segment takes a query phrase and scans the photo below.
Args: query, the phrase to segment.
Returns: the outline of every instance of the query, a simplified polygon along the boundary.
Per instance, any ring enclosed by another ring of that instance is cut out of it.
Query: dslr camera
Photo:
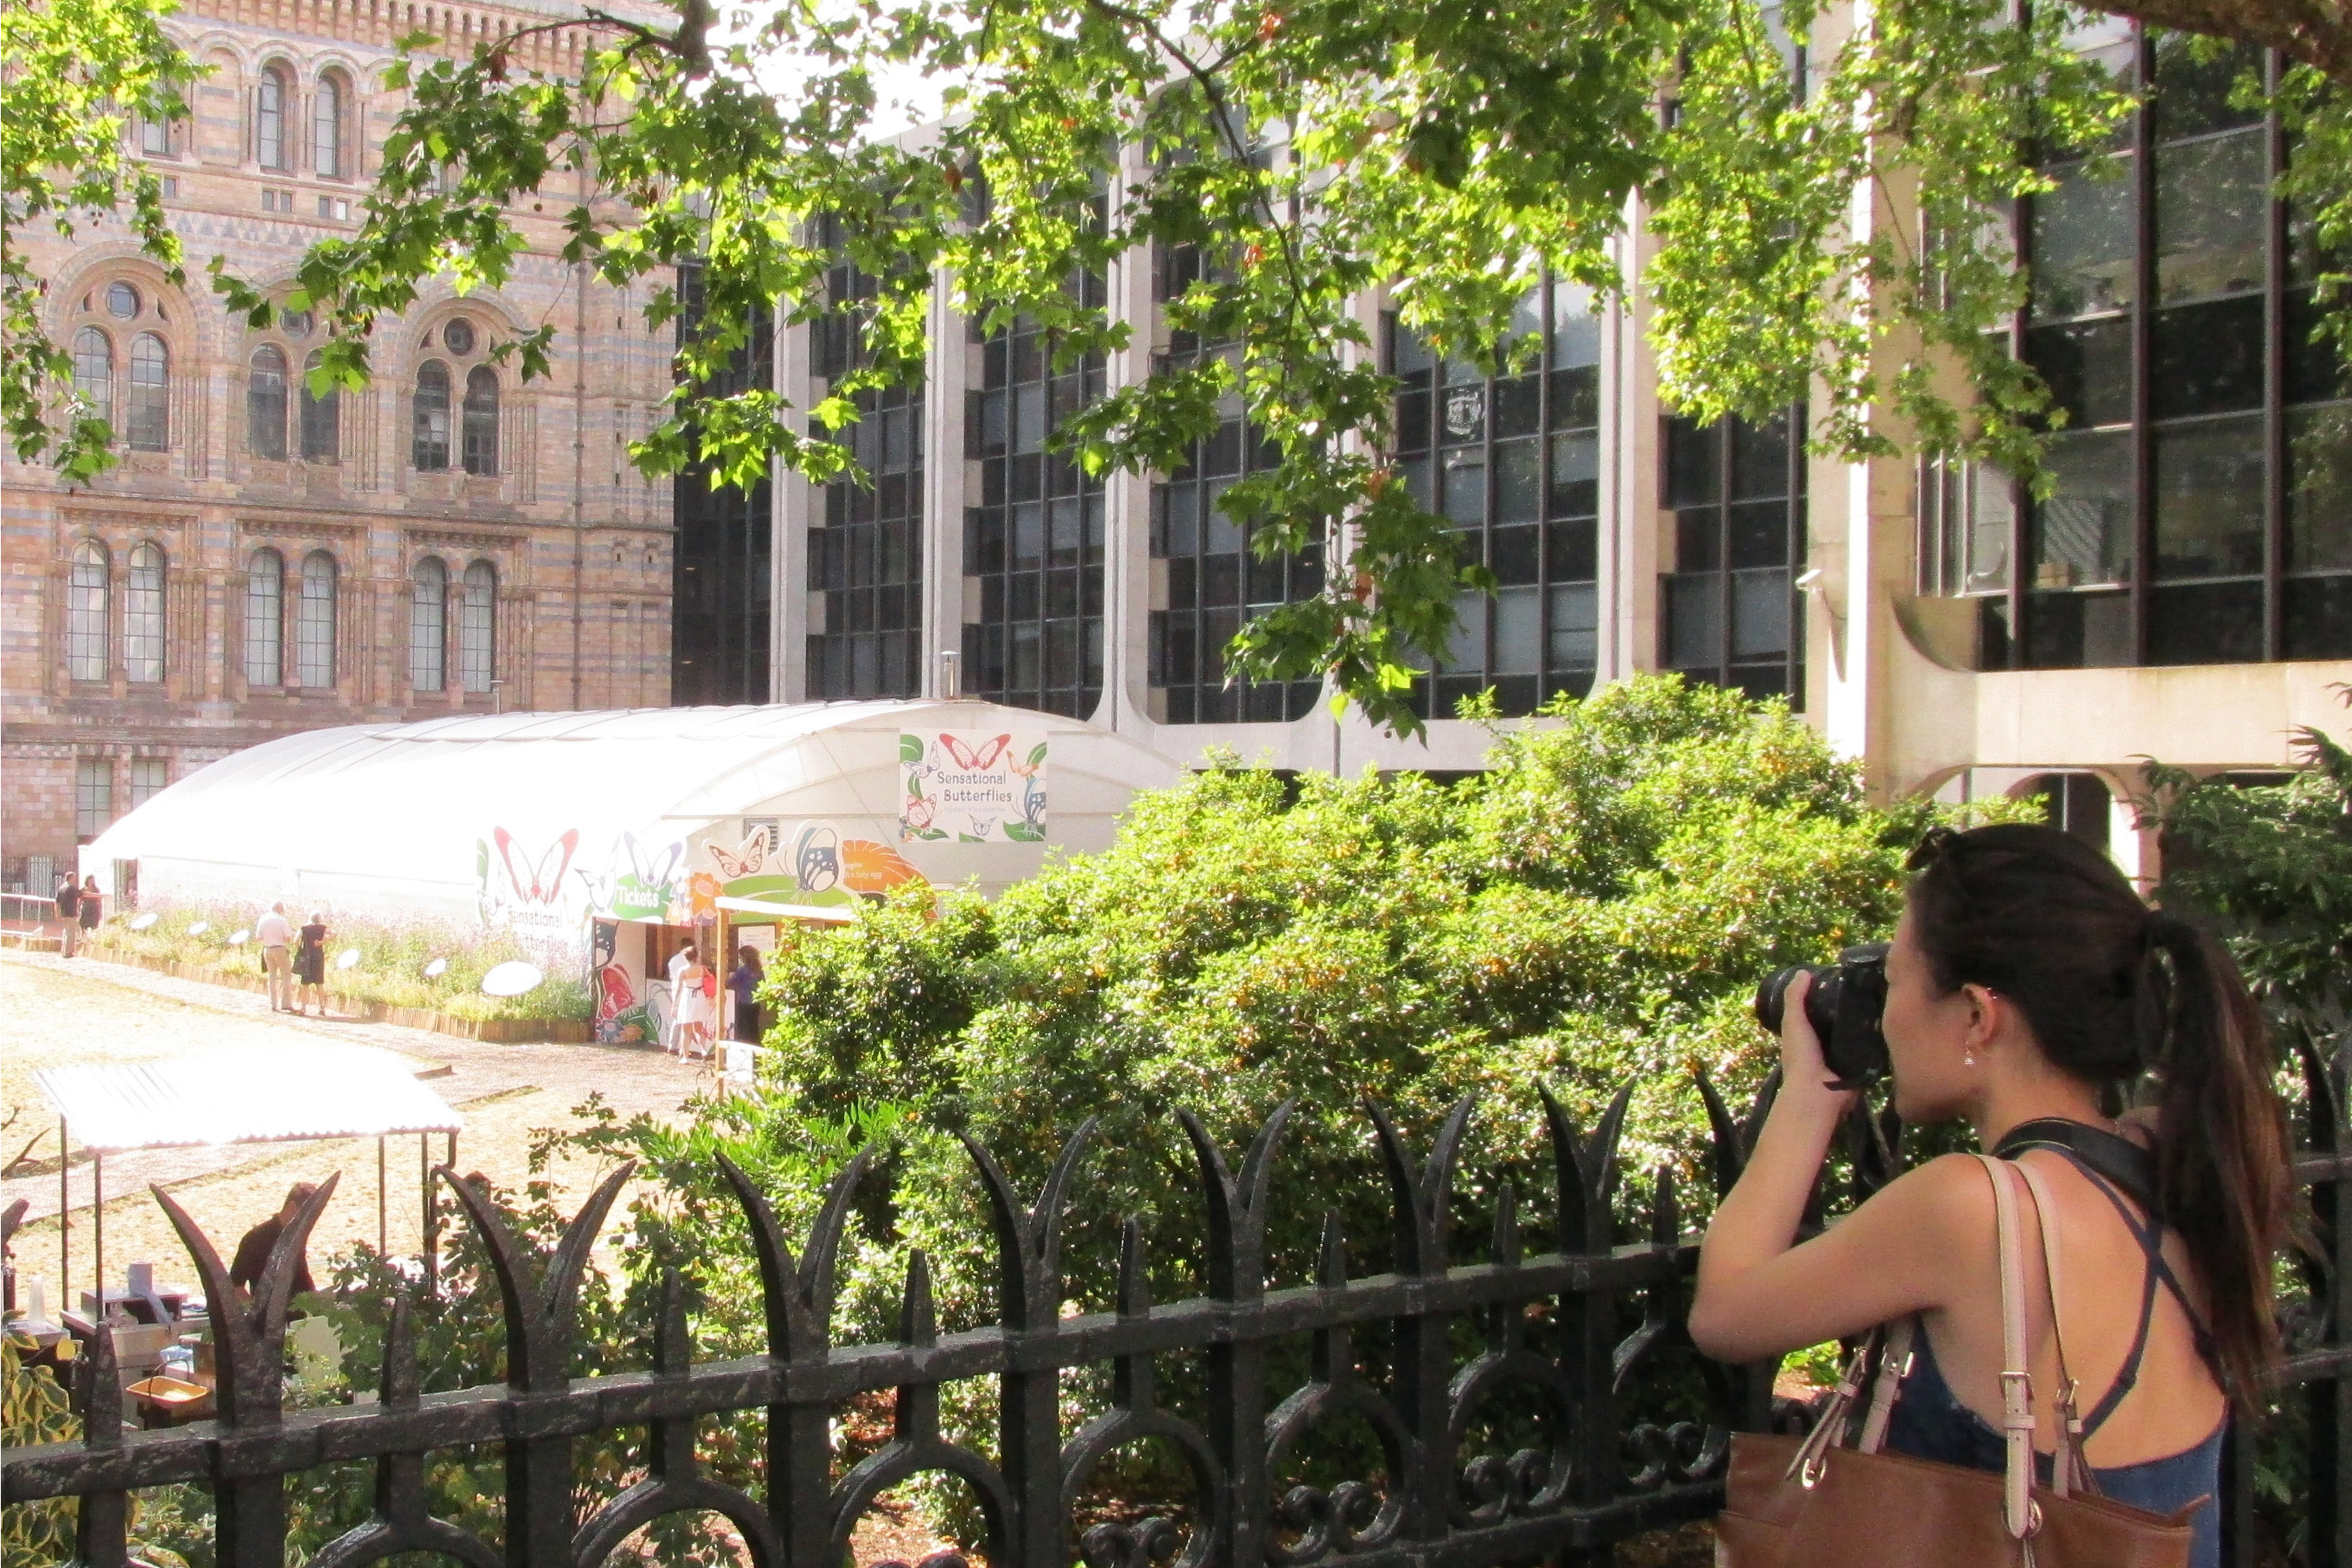
[[[1803,1001],[1803,1009],[1820,1041],[1824,1061],[1835,1078],[1831,1087],[1842,1089],[1863,1089],[1890,1071],[1891,1060],[1883,1030],[1883,1015],[1887,994],[1885,966],[1888,943],[1875,942],[1845,948],[1835,964],[1784,967],[1767,976],[1759,985],[1753,1005],[1758,1022],[1777,1037],[1781,1030],[1788,987],[1800,973],[1812,976]]]

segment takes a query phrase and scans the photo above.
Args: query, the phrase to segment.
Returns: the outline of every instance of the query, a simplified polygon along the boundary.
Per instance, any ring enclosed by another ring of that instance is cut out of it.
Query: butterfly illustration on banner
[[[940,742],[959,769],[968,772],[984,771],[993,767],[1012,742],[1010,733],[1001,734],[977,747],[969,746],[955,734],[942,731],[939,737]]]
[[[551,905],[558,898],[580,837],[577,829],[568,829],[541,854],[533,858],[507,828],[494,828],[493,837],[516,902],[527,905]]]
[[[759,874],[771,853],[770,828],[762,826],[753,829],[741,842],[739,847],[731,852],[716,841],[706,841],[705,847],[720,873],[722,880],[730,882]]]

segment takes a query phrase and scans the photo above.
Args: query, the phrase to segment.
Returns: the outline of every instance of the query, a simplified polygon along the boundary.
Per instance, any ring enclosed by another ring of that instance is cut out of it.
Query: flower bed
[[[404,924],[341,917],[331,919],[325,985],[331,1009],[341,1014],[489,1041],[545,1040],[581,1043],[591,1038],[590,1003],[584,981],[554,974],[522,997],[488,997],[479,991],[482,976],[500,963],[528,956],[510,937],[422,922]],[[160,919],[142,931],[131,930],[131,916],[110,916],[83,951],[96,956],[198,981],[259,992],[265,988],[259,949],[249,939],[233,945],[230,937],[250,931],[260,911],[239,905],[190,905],[155,910]],[[352,968],[336,968],[336,958],[352,948],[362,955]],[[446,962],[442,973],[429,976],[424,972],[436,959]]]

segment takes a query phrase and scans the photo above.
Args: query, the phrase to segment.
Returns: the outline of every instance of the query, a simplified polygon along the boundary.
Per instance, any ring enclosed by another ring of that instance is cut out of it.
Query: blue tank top
[[[2003,1436],[1953,1394],[1940,1369],[1923,1321],[1914,1332],[1911,1365],[1900,1383],[1885,1438],[1884,1449],[1937,1462],[1998,1472],[2006,1468]],[[2152,1512],[2168,1514],[2203,1500],[2192,1521],[2195,1535],[2189,1568],[2220,1568],[2220,1464],[2227,1418],[2200,1444],[2174,1455],[2111,1468],[2093,1468],[2093,1477],[2103,1497]],[[2064,1156],[2113,1202],[2147,1258],[2137,1336],[2115,1381],[2084,1421],[2086,1437],[2103,1426],[2137,1384],[2159,1286],[2170,1289],[2187,1315],[2200,1352],[2210,1366],[2214,1359],[2210,1335],[2160,1249],[2163,1226],[2151,1205],[2145,1221],[2107,1177],[2063,1142],[2033,1141],[2022,1146],[2050,1148]],[[2042,1484],[2051,1481],[2053,1457],[2036,1455]],[[2011,1141],[1999,1152],[2005,1157],[2021,1151]]]

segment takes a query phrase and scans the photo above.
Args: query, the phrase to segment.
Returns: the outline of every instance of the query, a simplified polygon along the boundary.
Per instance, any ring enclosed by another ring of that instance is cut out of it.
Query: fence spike
[[[625,1161],[602,1182],[570,1222],[542,1280],[478,1176],[460,1176],[446,1164],[435,1170],[454,1189],[490,1256],[504,1307],[509,1384],[520,1389],[544,1391],[560,1388],[568,1381],[572,1322],[580,1278],[608,1210],[636,1167],[634,1161]]]
[[[1499,1185],[1493,1238],[1493,1262],[1501,1267],[1517,1267],[1522,1259],[1522,1243],[1517,1214],[1516,1186],[1507,1179]]]
[[[415,1409],[421,1400],[421,1382],[416,1354],[415,1312],[411,1296],[405,1290],[393,1298],[381,1375],[381,1401],[385,1409]]]
[[[1222,1154],[1197,1115],[1182,1107],[1175,1111],[1194,1150],[1206,1205],[1208,1225],[1207,1268],[1209,1294],[1223,1300],[1255,1300],[1263,1295],[1265,1197],[1272,1177],[1275,1151],[1297,1103],[1295,1098],[1279,1104],[1254,1137],[1237,1180],[1230,1173]]]
[[[1134,1215],[1125,1218],[1122,1228],[1117,1310],[1120,1319],[1127,1320],[1150,1316],[1152,1303],[1140,1224]]]
[[[1100,1118],[1088,1118],[1066,1142],[1033,1208],[1024,1206],[998,1161],[968,1132],[957,1134],[980,1172],[988,1198],[998,1247],[1002,1315],[1005,1328],[1022,1331],[1047,1326],[1057,1318],[1060,1294],[1058,1247],[1069,1182]]]
[[[903,1292],[900,1316],[899,1342],[904,1348],[930,1349],[937,1343],[930,1269],[925,1250],[917,1247],[910,1252]]]
[[[656,1375],[682,1376],[692,1370],[691,1342],[688,1330],[685,1289],[677,1269],[665,1268],[660,1295],[653,1358]]]
[[[1476,1099],[1467,1095],[1452,1108],[1433,1142],[1429,1158],[1418,1170],[1404,1142],[1380,1104],[1367,1100],[1364,1106],[1373,1122],[1391,1186],[1394,1211],[1394,1269],[1401,1274],[1422,1276],[1444,1273],[1447,1266],[1451,1186],[1464,1135]]]
[[[1547,1085],[1538,1080],[1537,1087],[1545,1112],[1555,1163],[1561,1253],[1608,1251],[1613,1241],[1612,1205],[1618,1177],[1616,1154],[1633,1089],[1630,1083],[1621,1088],[1605,1110],[1592,1136],[1581,1137],[1573,1117]]]
[[[1715,1193],[1718,1201],[1727,1197],[1743,1173],[1751,1146],[1746,1139],[1704,1066],[1696,1068],[1694,1076],[1708,1121],[1710,1131],[1710,1160]]]
[[[1680,1211],[1674,1171],[1671,1166],[1663,1164],[1655,1169],[1651,1239],[1658,1247],[1673,1247],[1680,1241]]]

